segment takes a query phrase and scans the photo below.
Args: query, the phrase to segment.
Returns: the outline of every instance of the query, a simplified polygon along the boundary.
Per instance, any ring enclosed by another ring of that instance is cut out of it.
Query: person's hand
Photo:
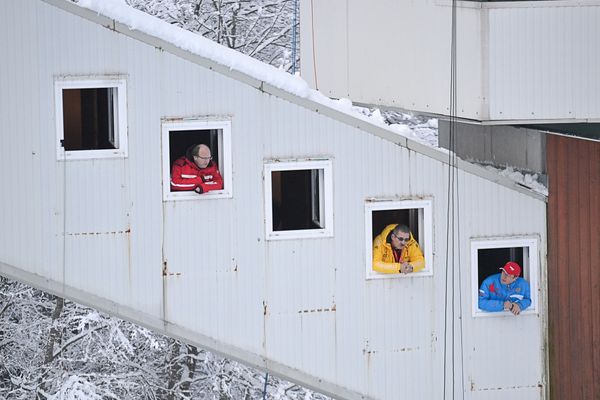
[[[406,262],[405,262],[401,264],[400,268],[400,272],[404,273],[405,274],[413,272],[413,266],[410,264]]]
[[[521,310],[520,305],[516,303],[511,303],[512,305],[510,309],[511,312],[515,315],[516,315],[520,314]]]
[[[505,301],[503,305],[504,310],[507,311],[511,311],[511,308],[513,303],[512,303],[509,301]]]

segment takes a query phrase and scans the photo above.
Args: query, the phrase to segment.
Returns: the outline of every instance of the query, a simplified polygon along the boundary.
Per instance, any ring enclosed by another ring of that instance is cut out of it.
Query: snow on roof
[[[217,43],[198,34],[168,23],[156,17],[152,16],[125,4],[123,0],[79,0],[77,4],[126,25],[132,30],[136,30],[162,39],[180,48],[242,73],[303,98],[308,98],[321,102],[328,98],[310,88],[306,81],[300,78],[255,59],[242,53]]]
[[[78,0],[78,5],[125,25],[131,30],[135,30],[166,41],[184,50],[239,72],[296,96],[315,102],[371,124],[433,149],[442,154],[447,155],[449,151],[438,147],[438,128],[436,118],[419,124],[409,123],[399,123],[387,124],[379,110],[371,111],[355,106],[347,99],[333,100],[309,87],[308,83],[298,76],[293,75],[208,39],[147,14],[128,5],[122,0]],[[499,174],[521,184],[526,183],[524,179],[515,179],[515,174]],[[547,189],[537,188],[530,188],[537,193],[547,195]],[[483,169],[477,174],[489,177],[490,170]],[[476,173],[473,169],[469,168],[472,172]]]
[[[297,96],[311,100],[369,122],[426,145],[437,146],[437,135],[433,132],[429,131],[425,137],[416,133],[408,126],[400,124],[387,125],[379,113],[368,115],[353,107],[351,100],[345,99],[337,101],[329,98],[317,91],[310,88],[307,82],[298,76],[293,75],[234,50],[212,41],[197,34],[168,23],[134,8],[128,5],[122,0],[78,0],[78,5],[120,22],[130,28],[164,40],[182,49],[227,67],[231,70],[235,70]]]

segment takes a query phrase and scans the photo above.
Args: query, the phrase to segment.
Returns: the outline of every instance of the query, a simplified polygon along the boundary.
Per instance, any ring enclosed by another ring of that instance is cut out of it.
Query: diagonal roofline
[[[92,0],[79,0],[84,6],[68,0],[40,0],[46,3],[101,25],[108,29],[124,35],[214,71],[248,85],[260,91],[280,98],[336,120],[448,165],[450,157],[448,151],[422,144],[387,128],[345,111],[332,100],[315,90],[309,88],[307,84],[299,78],[231,49],[211,41],[201,36],[172,25],[158,18],[113,1],[104,1],[105,7],[100,6]],[[456,157],[456,168],[542,201],[547,202],[547,197],[513,181],[506,177],[473,163],[461,159]],[[125,16],[118,13],[115,8],[129,8],[144,20],[162,28],[170,34],[179,33],[193,36],[194,40],[209,48],[205,55],[193,48],[186,49],[179,46],[173,41],[159,36],[150,29],[148,24],[137,24],[130,21],[131,27]],[[252,71],[243,71],[235,60],[257,67]],[[272,75],[275,79],[266,79]]]

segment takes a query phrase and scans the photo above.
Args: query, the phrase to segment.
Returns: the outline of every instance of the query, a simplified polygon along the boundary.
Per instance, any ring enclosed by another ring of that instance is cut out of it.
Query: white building
[[[406,109],[439,116],[439,144],[463,158],[500,167],[509,167],[534,173],[548,186],[546,286],[548,305],[543,318],[548,321],[548,376],[545,390],[552,399],[600,397],[600,348],[596,339],[600,334],[600,299],[597,294],[600,280],[600,252],[595,244],[600,241],[600,102],[600,0],[505,1],[489,0],[460,1],[438,0],[409,1],[387,0],[368,2],[357,0],[332,0],[301,2],[301,34],[302,74],[312,87],[333,98],[347,97],[356,102],[394,108]]]
[[[5,62],[0,66],[0,112],[2,116],[0,171],[5,192],[0,198],[0,273],[272,372],[341,399],[441,399],[453,392],[467,399],[540,399],[546,396],[545,302],[546,198],[473,164],[460,160],[450,169],[448,153],[419,143],[339,109],[337,104],[308,89],[297,79],[162,22],[112,3],[91,2],[87,9],[65,0],[8,0],[0,17],[0,35]],[[519,259],[532,286],[532,307],[516,317],[504,312],[489,314],[477,309],[477,289],[482,278],[496,271],[507,258]],[[374,236],[389,222],[408,223],[425,253],[426,269],[421,273],[382,275],[371,270],[371,244]],[[208,143],[224,177],[224,190],[205,194],[170,192],[170,165],[191,143]],[[456,193],[449,186],[449,171],[454,178]]]
[[[500,1],[474,0],[470,1],[456,1],[456,116],[466,121],[476,121],[494,125],[599,122],[600,118],[600,81],[595,73],[600,67],[600,0]],[[331,97],[347,97],[359,102],[443,115],[450,115],[450,96],[452,25],[452,0],[399,1],[385,0],[370,2],[359,0],[301,1],[302,75],[315,87]]]

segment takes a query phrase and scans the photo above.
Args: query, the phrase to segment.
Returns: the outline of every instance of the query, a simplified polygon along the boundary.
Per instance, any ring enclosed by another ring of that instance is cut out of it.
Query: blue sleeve
[[[519,287],[522,293],[522,298],[518,298],[515,301],[512,294],[510,301],[519,304],[522,311],[529,307],[531,305],[530,290],[530,285],[526,280],[521,278],[519,283]]]
[[[483,282],[479,290],[478,297],[478,307],[482,310],[490,312],[504,311],[504,301],[502,300],[491,299],[491,295],[489,289],[490,284],[493,283],[493,280],[487,277]]]

